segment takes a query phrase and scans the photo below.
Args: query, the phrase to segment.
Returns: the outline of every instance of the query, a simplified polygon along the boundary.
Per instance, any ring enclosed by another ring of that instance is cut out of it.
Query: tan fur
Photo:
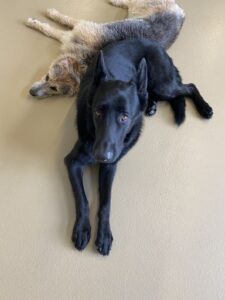
[[[85,60],[100,48],[102,37],[104,34],[104,24],[99,24],[82,20],[80,21],[64,15],[60,13],[55,9],[48,9],[46,13],[47,17],[63,25],[66,25],[73,30],[60,30],[53,27],[46,23],[30,18],[27,20],[26,25],[41,32],[45,35],[55,39],[62,43],[61,50],[64,55],[57,58],[51,65],[48,73],[49,77],[49,81],[46,81],[46,75],[39,81],[33,85],[30,92],[35,96],[41,97],[45,97],[53,95],[66,95],[71,96],[77,93],[79,86],[79,78],[84,72],[86,68]],[[136,17],[141,18],[165,11],[179,9],[182,13],[182,9],[172,0],[108,0],[112,5],[122,7],[128,9],[128,18],[132,18]],[[59,65],[62,74],[57,74],[56,70],[55,65]],[[57,89],[57,91],[53,90],[53,87]]]
[[[141,4],[140,1],[135,0],[131,5],[129,9],[129,13],[130,17],[135,17],[139,16],[144,17],[146,14],[146,10],[148,15],[152,15],[164,11],[162,10],[170,11],[168,10],[173,10],[177,8],[180,9],[180,7],[176,4],[174,0],[171,0],[153,1],[147,5],[145,1],[141,1],[143,2]],[[138,10],[136,7],[137,3],[139,3],[138,6]]]
[[[71,96],[76,95],[79,89],[80,78],[85,71],[87,66],[83,64],[78,63],[75,56],[72,54],[65,54],[67,55],[62,55],[57,58],[51,65],[46,75],[42,77],[40,81],[35,82],[32,86],[31,90],[31,94],[35,92],[35,96],[40,97],[38,98],[43,98],[55,95],[64,95]],[[52,88],[57,89],[53,90]]]

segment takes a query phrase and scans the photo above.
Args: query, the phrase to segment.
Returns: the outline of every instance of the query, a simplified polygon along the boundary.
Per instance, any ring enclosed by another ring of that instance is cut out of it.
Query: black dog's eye
[[[51,86],[50,89],[54,91],[57,91],[57,88],[53,86]]]
[[[125,123],[128,119],[128,115],[124,114],[121,114],[119,118],[119,122],[121,123]]]
[[[47,74],[45,79],[46,79],[47,82],[49,79],[49,75]]]
[[[101,119],[103,116],[103,112],[101,110],[97,110],[96,109],[95,114],[98,119]]]

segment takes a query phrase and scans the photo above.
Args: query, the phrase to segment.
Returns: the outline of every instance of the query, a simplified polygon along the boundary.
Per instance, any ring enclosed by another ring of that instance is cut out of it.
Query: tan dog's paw
[[[43,28],[43,27],[48,28],[49,26],[49,24],[47,23],[42,22],[36,19],[30,17],[30,19],[29,17],[25,23],[28,27],[31,27],[36,29]]]
[[[53,16],[58,14],[59,12],[54,8],[48,8],[46,12],[46,15],[49,16]]]
[[[26,20],[25,24],[28,26],[31,26],[37,24],[39,21],[36,19],[30,17]]]
[[[109,4],[113,5],[114,6],[123,8],[127,7],[127,2],[129,1],[119,0],[108,0]]]

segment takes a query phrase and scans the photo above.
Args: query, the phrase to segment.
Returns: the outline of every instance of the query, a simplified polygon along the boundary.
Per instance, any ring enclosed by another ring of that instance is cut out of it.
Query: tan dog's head
[[[55,95],[71,96],[76,95],[79,89],[81,75],[85,72],[87,66],[79,64],[72,54],[64,55],[57,58],[52,64],[49,69],[48,73],[39,81],[35,82],[32,86],[30,90],[30,94],[35,97],[42,98],[49,97]]]

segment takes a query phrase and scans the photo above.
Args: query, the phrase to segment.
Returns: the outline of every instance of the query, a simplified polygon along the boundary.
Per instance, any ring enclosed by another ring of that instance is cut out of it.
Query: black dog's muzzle
[[[99,142],[94,145],[94,148],[93,153],[96,161],[100,163],[110,163],[114,161],[116,157],[116,149],[115,144],[114,144],[107,142]]]

